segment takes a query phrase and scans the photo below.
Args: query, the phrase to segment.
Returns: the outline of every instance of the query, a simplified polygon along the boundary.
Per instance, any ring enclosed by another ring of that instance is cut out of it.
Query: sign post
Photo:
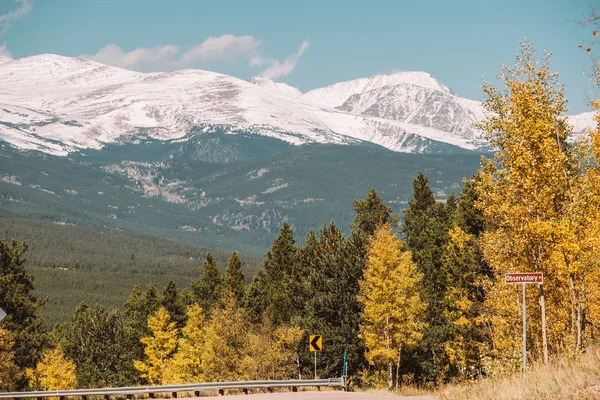
[[[309,348],[310,352],[314,352],[314,378],[316,381],[317,377],[317,352],[321,352],[323,347],[322,344],[322,336],[320,335],[310,335]]]
[[[523,330],[523,361],[522,363],[523,373],[526,373],[527,357],[526,334],[526,284],[536,284],[543,285],[543,273],[539,272],[534,272],[530,273],[505,273],[505,283],[510,284],[522,284],[522,308]]]
[[[0,321],[1,321],[7,316],[6,312],[2,309],[0,307]]]

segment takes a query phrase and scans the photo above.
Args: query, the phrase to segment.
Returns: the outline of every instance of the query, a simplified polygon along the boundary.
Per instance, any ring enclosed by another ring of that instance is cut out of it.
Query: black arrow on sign
[[[316,351],[321,351],[321,349],[318,344],[318,342],[321,337],[322,336],[314,336],[310,344]]]

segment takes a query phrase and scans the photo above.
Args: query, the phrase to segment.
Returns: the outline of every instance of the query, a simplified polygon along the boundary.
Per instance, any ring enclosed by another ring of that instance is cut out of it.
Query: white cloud
[[[6,43],[2,43],[4,44],[0,45],[0,58],[6,57],[11,58],[12,58],[10,51],[7,48],[7,47]]]
[[[183,52],[175,45],[160,46],[152,48],[138,48],[125,53],[117,44],[111,44],[106,46],[93,55],[82,55],[81,57],[102,63],[129,69],[141,71],[164,71],[196,67],[204,63],[226,60],[233,60],[240,57],[250,58],[256,51],[261,42],[250,35],[238,36],[227,34],[219,37],[210,37],[202,43]]]
[[[14,0],[20,6],[15,10],[4,14],[0,14],[0,34],[5,33],[17,20],[25,15],[30,12],[32,8],[29,0]]]
[[[309,46],[309,42],[306,38],[301,44],[297,52],[289,56],[282,62],[275,60],[266,60],[256,56],[252,57],[250,63],[254,66],[269,64],[271,65],[261,72],[260,75],[270,79],[276,79],[280,77],[289,75],[295,68],[300,58]]]

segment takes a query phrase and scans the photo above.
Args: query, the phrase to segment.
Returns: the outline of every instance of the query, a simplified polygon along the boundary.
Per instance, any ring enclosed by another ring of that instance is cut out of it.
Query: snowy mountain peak
[[[188,140],[197,132],[247,133],[277,138],[294,144],[313,143],[333,143],[342,144],[370,142],[395,151],[410,152],[438,151],[447,145],[476,150],[487,144],[472,125],[483,117],[481,103],[458,97],[426,72],[401,72],[342,82],[303,94],[297,88],[262,77],[255,77],[250,82],[222,74],[194,69],[169,72],[145,73],[131,71],[83,59],[51,55],[39,55],[0,63],[0,139],[17,147],[64,155],[81,148],[100,148],[105,144],[132,139],[141,134],[156,140]],[[577,126],[584,127],[589,125],[590,116],[586,115],[575,121]]]
[[[265,77],[259,75],[252,78],[250,82],[258,86],[269,89],[278,91],[283,93],[289,96],[296,97],[300,97],[303,93],[298,89],[284,83],[276,82],[266,77]]]
[[[323,88],[315,89],[305,93],[303,97],[311,101],[324,105],[332,107],[340,107],[350,96],[370,91],[384,87],[392,87],[400,85],[406,86],[411,85],[441,92],[451,93],[450,89],[440,83],[428,73],[419,71],[399,71],[394,73],[386,75],[378,75],[368,78],[361,78],[349,81],[339,82]]]

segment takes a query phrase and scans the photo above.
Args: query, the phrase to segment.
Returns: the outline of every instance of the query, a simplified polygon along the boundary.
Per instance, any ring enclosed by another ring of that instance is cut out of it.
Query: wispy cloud
[[[298,63],[300,58],[309,47],[309,42],[306,38],[301,44],[297,52],[289,56],[282,62],[278,60],[268,59],[264,59],[256,55],[251,57],[250,64],[254,66],[270,65],[259,74],[272,80],[289,75],[293,71]]]
[[[138,48],[128,52],[123,51],[117,44],[111,44],[106,46],[93,55],[81,55],[80,57],[119,67],[141,71],[166,71],[184,68],[192,68],[211,62],[227,60],[234,60],[241,57],[250,58],[256,51],[261,42],[252,36],[236,36],[227,34],[217,37],[210,37],[200,44],[183,52],[177,45],[169,45],[150,48]]]
[[[12,56],[8,49],[7,48],[6,43],[2,43],[4,44],[0,45],[0,57],[5,57],[12,58]]]
[[[16,21],[31,11],[32,7],[29,0],[14,0],[18,7],[14,10],[0,15],[0,34],[4,33],[13,26]]]
[[[300,58],[309,46],[308,39],[302,42],[297,52],[289,56],[283,61],[259,55],[259,51],[262,41],[257,39],[250,35],[240,36],[227,34],[217,37],[210,37],[203,42],[186,50],[181,49],[175,45],[167,45],[148,48],[139,48],[129,51],[125,51],[119,46],[115,44],[110,44],[102,48],[95,54],[84,54],[80,57],[106,64],[128,69],[144,72],[169,71],[185,68],[197,68],[213,62],[225,61],[246,60],[252,67],[265,69],[259,74],[270,79],[275,79],[289,75],[295,68]]]

